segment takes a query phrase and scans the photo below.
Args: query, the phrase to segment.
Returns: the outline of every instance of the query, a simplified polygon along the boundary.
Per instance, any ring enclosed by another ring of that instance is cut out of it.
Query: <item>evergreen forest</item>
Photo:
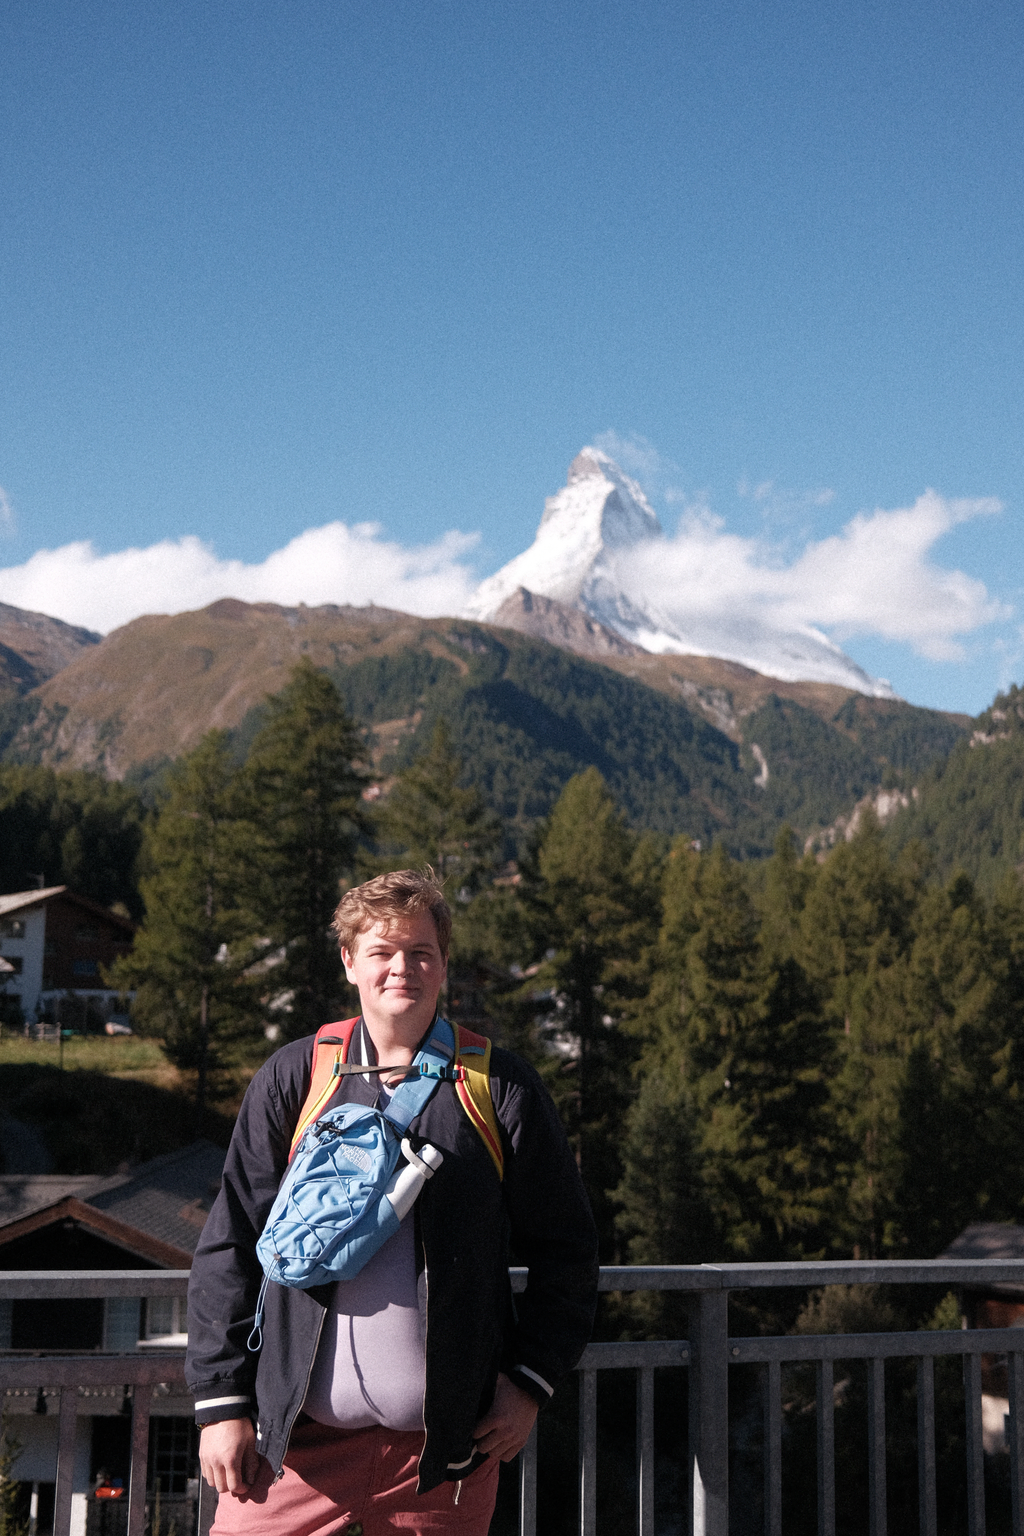
[[[251,1070],[278,1046],[354,1009],[328,926],[340,890],[387,868],[431,865],[443,878],[455,914],[447,1007],[532,1063],[553,1095],[576,1153],[598,1223],[602,1262],[644,1264],[936,1256],[971,1221],[1024,1221],[1024,887],[1020,881],[1024,696],[1010,692],[918,780],[905,811],[884,827],[865,809],[854,833],[815,853],[784,826],[766,856],[714,832],[714,817],[679,832],[658,819],[688,749],[666,702],[664,757],[631,759],[629,703],[615,721],[601,699],[558,715],[558,676],[550,678],[549,759],[523,738],[500,773],[473,723],[495,713],[514,676],[452,694],[374,770],[368,765],[367,728],[403,709],[423,682],[410,660],[348,669],[348,687],[305,660],[238,732],[211,731],[196,748],[134,786],[34,765],[0,767],[0,890],[63,882],[139,921],[135,950],[108,978],[134,994],[134,1028],[155,1038],[192,1087],[200,1113],[228,1101],[239,1061]],[[954,1301],[856,1289],[739,1305],[738,1333],[958,1326]],[[607,1298],[598,1327],[605,1337],[682,1336],[687,1320],[671,1292]],[[757,738],[783,763],[787,730],[812,728],[778,700],[762,709]],[[813,1446],[802,1442],[804,1383],[794,1375],[787,1407],[787,1452],[813,1481]],[[726,751],[714,770],[702,756],[706,807],[733,782]],[[631,1474],[609,1443],[610,1507],[627,1496]],[[616,745],[600,764],[585,761],[580,724]],[[814,1529],[796,1478],[787,1529]],[[435,686],[444,687],[445,659],[420,657]],[[861,1488],[839,1525],[860,1530]],[[951,1519],[964,1494],[959,1472],[947,1491]],[[885,753],[898,754],[901,722],[895,713]],[[862,1412],[860,1377],[854,1378],[849,1413]],[[949,1466],[962,1465],[962,1447],[950,1441]]]
[[[645,1263],[936,1254],[971,1220],[1014,1220],[1024,1205],[1024,891],[1011,863],[1001,871],[942,834],[968,812],[1020,840],[1011,754],[1024,744],[1023,708],[1015,692],[992,708],[988,744],[957,746],[901,822],[883,830],[866,812],[853,839],[812,856],[784,829],[767,859],[742,858],[724,841],[638,827],[627,778],[590,765],[567,779],[549,811],[521,827],[510,862],[507,820],[471,770],[459,726],[439,713],[426,740],[382,784],[365,768],[361,732],[333,677],[304,661],[242,734],[214,731],[149,784],[149,794],[87,774],[24,766],[0,769],[0,882],[23,890],[30,876],[72,886],[141,919],[135,950],[111,979],[136,993],[135,1019],[195,1081],[198,1099],[216,1098],[223,1064],[309,1032],[352,1002],[327,928],[340,889],[383,868],[430,864],[443,876],[455,911],[450,1006],[469,995],[495,1037],[531,1059],[548,1084],[569,1129],[597,1216],[605,1261]],[[398,708],[386,686],[365,663],[363,712]],[[983,759],[990,776],[965,789]],[[942,794],[959,809],[942,816]]]

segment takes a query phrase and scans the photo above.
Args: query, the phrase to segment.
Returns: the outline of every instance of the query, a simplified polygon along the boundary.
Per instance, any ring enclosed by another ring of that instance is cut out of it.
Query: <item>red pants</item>
[[[416,1493],[417,1462],[424,1440],[422,1432],[399,1432],[377,1427],[351,1431],[339,1430],[308,1420],[293,1430],[281,1480],[273,1484],[270,1464],[262,1457],[256,1481],[243,1497],[221,1494],[211,1536],[389,1536],[396,1531],[411,1533],[459,1532],[461,1536],[486,1536],[496,1500],[499,1462],[488,1460],[459,1485],[447,1482],[421,1496]]]

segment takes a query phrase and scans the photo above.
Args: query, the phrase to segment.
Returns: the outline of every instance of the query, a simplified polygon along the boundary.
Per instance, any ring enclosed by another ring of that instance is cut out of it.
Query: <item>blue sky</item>
[[[341,523],[354,572],[337,601],[374,597],[435,612],[524,547],[577,449],[596,438],[623,444],[670,533],[680,516],[710,520],[768,567],[796,567],[861,514],[911,508],[929,487],[946,501],[999,501],[1002,511],[937,519],[916,566],[962,605],[937,643],[928,620],[889,623],[875,604],[839,623],[814,589],[804,614],[913,702],[978,711],[1004,682],[1024,679],[1022,352],[1024,13],[1011,3],[686,4],[638,0],[632,5],[316,0],[232,3],[10,0],[0,16],[0,475],[9,510],[0,539],[0,598],[105,628],[141,608],[192,606],[194,559],[227,588],[244,566],[295,571],[323,552],[305,533]],[[905,617],[919,600],[913,571],[890,603]],[[165,541],[201,540],[175,565]],[[134,547],[143,563],[104,561]]]

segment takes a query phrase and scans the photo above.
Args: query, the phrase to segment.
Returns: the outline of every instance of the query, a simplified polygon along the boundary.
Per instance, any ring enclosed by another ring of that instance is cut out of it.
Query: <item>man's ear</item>
[[[340,952],[347,979],[351,985],[356,985],[356,979],[352,966],[353,957],[350,951],[343,945]]]

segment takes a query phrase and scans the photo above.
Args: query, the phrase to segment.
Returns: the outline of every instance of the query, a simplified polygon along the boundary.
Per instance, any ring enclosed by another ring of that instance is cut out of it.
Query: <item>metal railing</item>
[[[730,1292],[866,1284],[989,1288],[1002,1283],[1024,1287],[1024,1261],[954,1261],[938,1260],[788,1264],[602,1268],[599,1288],[605,1292],[670,1291],[684,1293],[690,1312],[690,1340],[591,1343],[579,1363],[579,1533],[597,1536],[597,1381],[600,1370],[632,1370],[637,1380],[637,1529],[640,1536],[654,1536],[654,1377],[661,1367],[689,1367],[689,1528],[694,1536],[729,1536],[729,1369],[754,1364],[761,1372],[764,1439],[764,1536],[782,1536],[782,1365],[802,1362],[815,1365],[816,1394],[817,1536],[836,1536],[834,1365],[837,1360],[868,1363],[868,1536],[887,1536],[885,1361],[911,1359],[917,1366],[918,1504],[921,1536],[937,1536],[934,1362],[940,1355],[963,1358],[967,1468],[967,1536],[986,1536],[981,1356],[1007,1356],[1009,1407],[1007,1425],[1013,1536],[1024,1536],[1024,1328],[738,1338],[727,1334]],[[54,1536],[70,1536],[75,1419],[82,1389],[127,1385],[133,1393],[127,1536],[143,1536],[146,1516],[146,1475],[150,1411],[156,1385],[183,1387],[183,1351],[171,1349],[157,1353],[49,1355],[0,1354],[0,1393],[44,1387],[60,1389]],[[32,1298],[181,1296],[187,1291],[187,1271],[0,1272],[0,1300]],[[519,1536],[535,1536],[537,1513],[537,1429],[520,1457]],[[208,1520],[212,1496],[208,1490],[198,1512],[201,1526]],[[523,1290],[526,1271],[512,1270],[513,1289]]]
[[[0,1403],[10,1391],[59,1390],[57,1464],[53,1524],[53,1536],[70,1536],[77,1417],[80,1404],[88,1412],[89,1399],[79,1393],[105,1387],[122,1387],[131,1393],[130,1470],[128,1497],[127,1536],[144,1536],[147,1508],[147,1472],[151,1410],[155,1388],[177,1387],[184,1393],[184,1350],[170,1349],[118,1354],[87,1353],[63,1355],[40,1352],[0,1353]],[[119,1271],[0,1271],[0,1300],[66,1300],[72,1298],[140,1298],[185,1296],[189,1271],[127,1270]],[[200,1480],[199,1529],[206,1528],[215,1497]]]

